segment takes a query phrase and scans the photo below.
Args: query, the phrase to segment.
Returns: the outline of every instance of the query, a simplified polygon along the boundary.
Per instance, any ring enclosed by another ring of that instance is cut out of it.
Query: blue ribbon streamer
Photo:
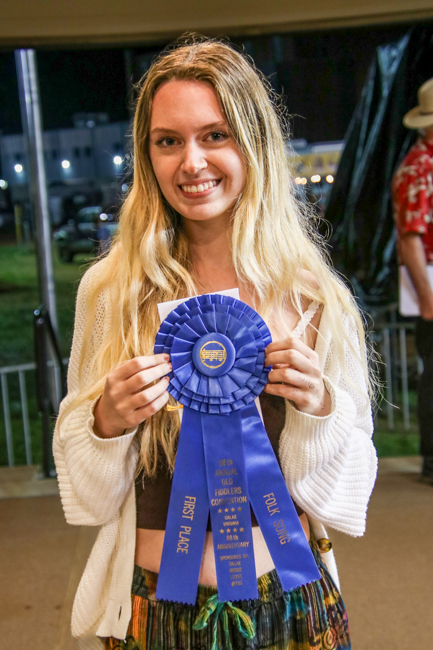
[[[198,581],[209,510],[208,496],[206,486],[206,476],[200,413],[190,409],[184,409],[182,428],[179,438],[175,467],[172,485],[161,564],[157,587],[160,598],[191,604],[195,604]]]
[[[258,598],[250,514],[251,503],[284,589],[289,590],[320,578],[317,568],[254,401],[265,385],[270,368],[264,368],[265,348],[271,341],[269,330],[259,315],[243,302],[222,295],[207,295],[190,299],[173,310],[162,324],[156,338],[155,353],[169,353],[173,366],[168,390],[184,407],[156,596],[160,599],[195,604],[208,513],[210,508],[218,586],[218,597],[222,602]]]
[[[242,410],[242,430],[248,480],[248,489],[252,506],[269,551],[271,555],[284,590],[289,591],[304,584],[320,579],[319,572],[296,511],[280,469],[271,444],[255,404],[251,404]]]
[[[218,589],[218,597],[220,601],[244,600],[258,598],[258,589],[256,576],[248,489],[242,435],[242,412],[238,410],[227,416],[213,415],[201,416],[205,454],[207,481],[209,497]]]

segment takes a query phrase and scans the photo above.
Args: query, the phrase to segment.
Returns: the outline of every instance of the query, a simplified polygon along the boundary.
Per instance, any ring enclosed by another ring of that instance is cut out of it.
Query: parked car
[[[112,236],[117,232],[118,224],[115,222],[114,215],[109,212],[104,210],[101,206],[91,206],[80,209],[77,213],[75,217],[68,220],[67,224],[53,232],[53,240],[57,248],[59,257],[62,262],[69,263],[73,261],[74,255],[79,253],[96,254],[103,252],[108,249]]]

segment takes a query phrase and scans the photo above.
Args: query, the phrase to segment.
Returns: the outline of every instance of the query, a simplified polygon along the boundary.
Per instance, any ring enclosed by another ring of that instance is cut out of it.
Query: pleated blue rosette
[[[265,349],[272,339],[266,324],[257,312],[241,301],[223,295],[205,295],[188,300],[173,310],[162,324],[156,338],[155,353],[166,353],[170,355],[173,368],[170,378],[169,392],[179,402],[185,406],[202,413],[227,414],[244,407],[255,399],[266,385],[269,369],[264,367]],[[227,358],[221,366],[218,360],[209,360],[208,367],[197,362],[197,347],[215,338],[219,340],[220,344],[207,343],[208,351],[221,349],[221,344],[226,346]]]
[[[272,339],[265,322],[252,308],[240,301],[227,296],[213,294],[191,298],[174,309],[161,324],[155,343],[155,353],[169,353],[173,367],[168,391],[184,407],[156,596],[160,599],[195,604],[206,526],[210,509],[218,586],[218,597],[222,602],[258,598],[250,512],[251,503],[285,591],[320,578],[314,558],[309,547],[254,401],[266,385],[270,368],[265,368],[265,349]]]

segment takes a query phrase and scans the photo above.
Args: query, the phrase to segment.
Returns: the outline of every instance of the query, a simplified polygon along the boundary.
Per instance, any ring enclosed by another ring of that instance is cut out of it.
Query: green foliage
[[[376,430],[373,437],[373,441],[379,457],[387,457],[419,455],[419,434],[417,430],[412,429],[408,431],[402,431]]]
[[[7,365],[16,365],[33,361],[33,312],[39,305],[41,301],[38,289],[36,257],[34,250],[12,246],[2,246],[0,250],[0,367]],[[61,352],[63,356],[68,356],[73,332],[74,305],[78,282],[86,268],[84,256],[76,256],[72,264],[63,264],[58,260],[57,251],[53,250],[54,271]]]
[[[412,389],[409,393],[410,421],[410,427],[408,430],[404,428],[402,411],[398,408],[393,408],[394,422],[394,428],[389,430],[386,414],[386,406],[384,402],[382,405],[383,410],[379,411],[375,423],[375,428],[373,440],[379,457],[387,457],[419,455],[419,435],[416,414],[416,392]]]
[[[36,256],[33,248],[10,246],[1,246],[0,251],[0,367],[34,362],[33,312],[41,302],[38,289]],[[59,343],[62,357],[68,357],[72,338],[75,298],[79,280],[86,268],[86,258],[77,256],[72,264],[62,264],[58,259],[57,252],[53,250],[54,271],[59,329]],[[20,392],[17,374],[7,376],[14,456],[16,465],[26,464],[24,439],[23,416],[21,410]],[[39,465],[42,460],[41,438],[42,434],[41,420],[37,410],[35,383],[35,373],[28,370],[25,374],[33,457],[32,462]],[[0,466],[8,463],[5,441],[5,426],[3,414],[3,404],[0,406]]]

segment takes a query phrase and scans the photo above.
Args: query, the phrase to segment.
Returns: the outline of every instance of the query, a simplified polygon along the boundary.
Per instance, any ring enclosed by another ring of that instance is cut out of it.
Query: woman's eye
[[[227,139],[228,138],[228,134],[224,132],[212,132],[209,136],[210,140],[213,142],[221,142]]]
[[[176,142],[175,138],[168,136],[161,138],[155,143],[160,146],[164,146],[169,147],[173,146]]]

